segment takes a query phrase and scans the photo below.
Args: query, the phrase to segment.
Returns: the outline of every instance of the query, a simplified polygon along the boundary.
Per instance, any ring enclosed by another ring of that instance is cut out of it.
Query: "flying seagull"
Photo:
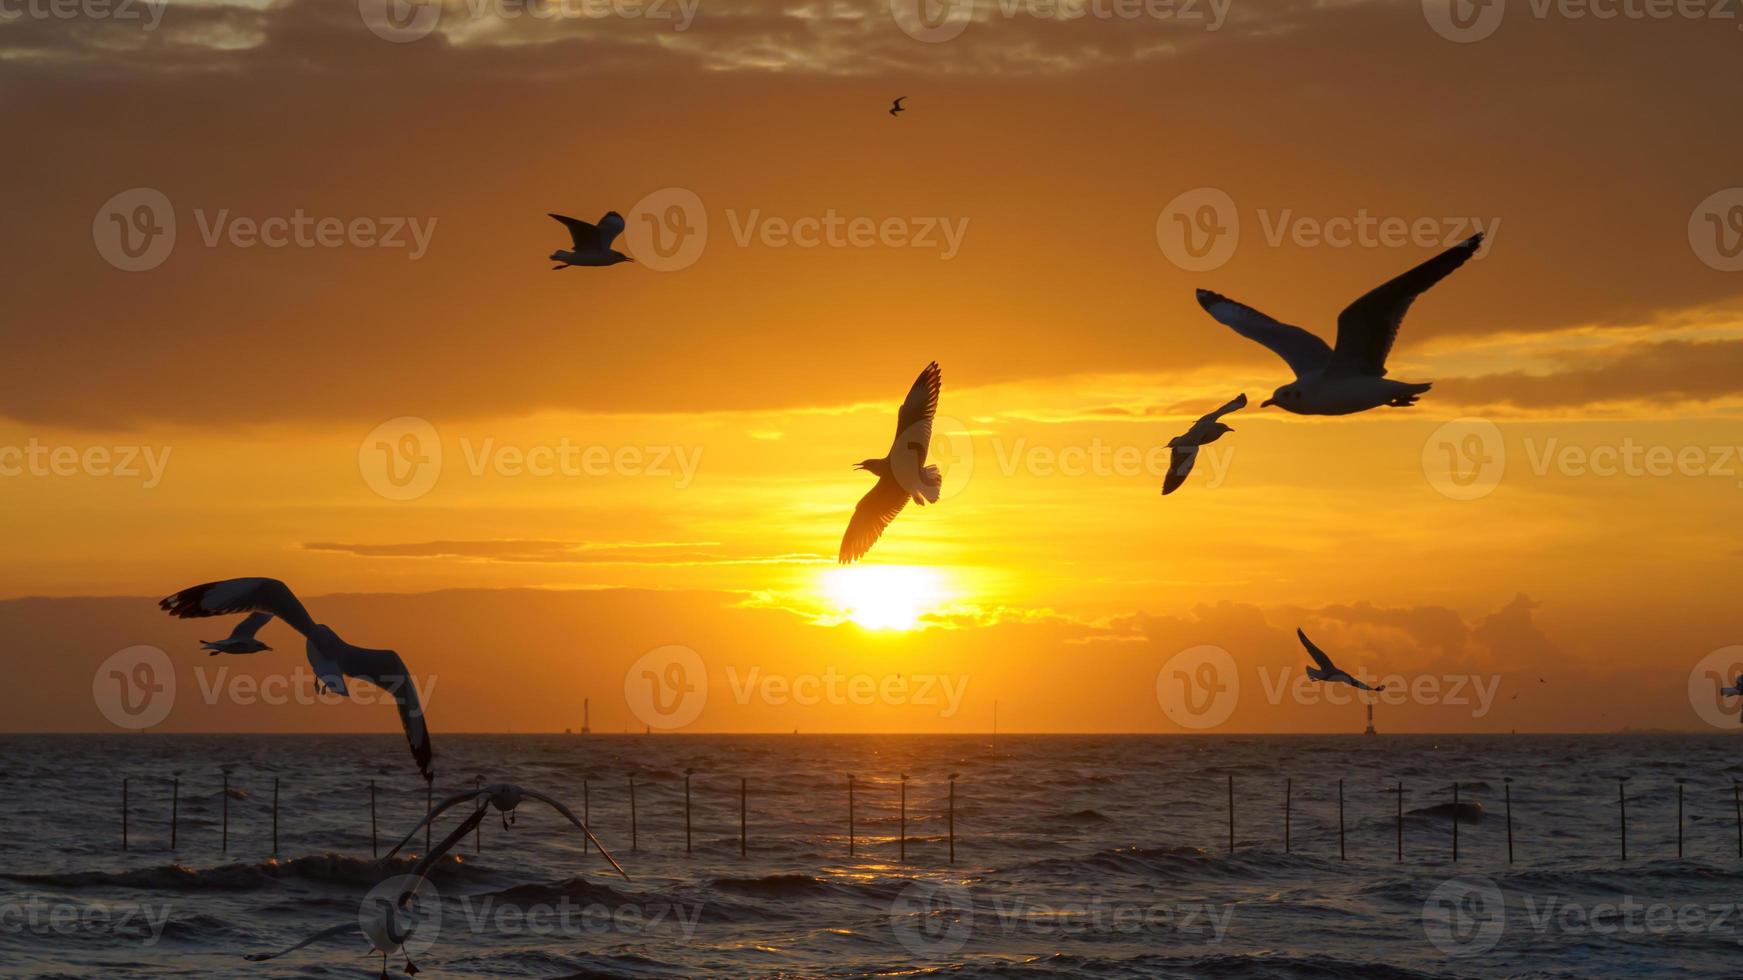
[[[1243,393],[1219,408],[1203,416],[1189,428],[1187,432],[1170,440],[1171,457],[1162,492],[1163,496],[1171,493],[1182,485],[1194,466],[1199,448],[1205,444],[1215,441],[1233,429],[1220,421],[1222,416],[1245,407],[1247,403],[1247,396]]]
[[[317,676],[317,686],[348,697],[346,676],[364,680],[389,693],[395,701],[415,761],[425,779],[430,780],[431,742],[419,694],[402,659],[394,651],[357,647],[343,641],[331,628],[315,622],[303,605],[284,582],[271,578],[253,577],[211,582],[189,588],[160,600],[160,608],[179,618],[200,618],[242,613],[274,615],[306,638],[306,655]],[[252,614],[243,626],[257,618]],[[243,630],[240,625],[230,640]]]
[[[1313,680],[1344,683],[1362,690],[1381,692],[1385,689],[1384,683],[1378,687],[1371,687],[1336,666],[1325,653],[1316,646],[1306,637],[1304,632],[1298,628],[1297,633],[1299,639],[1318,667],[1308,667],[1306,673]]]
[[[918,506],[938,502],[941,489],[941,474],[936,466],[925,464],[941,387],[941,368],[933,361],[919,375],[899,410],[896,436],[886,457],[864,459],[853,467],[877,474],[879,482],[859,500],[841,543],[838,559],[841,564],[849,564],[863,557],[911,498]]]
[[[1339,316],[1335,350],[1309,331],[1277,321],[1258,311],[1209,290],[1197,290],[1198,301],[1214,318],[1283,357],[1297,379],[1278,388],[1260,407],[1275,405],[1292,413],[1306,415],[1346,415],[1382,406],[1404,407],[1413,404],[1432,384],[1386,380],[1385,362],[1406,312],[1415,298],[1465,263],[1478,249],[1484,236],[1480,233],[1355,299]]]
[[[404,946],[413,936],[418,925],[414,903],[417,891],[432,866],[482,821],[487,811],[479,808],[417,863],[405,878],[411,879],[393,901],[371,895],[365,898],[356,923],[348,923],[321,931],[288,948],[272,953],[246,955],[245,959],[256,962],[271,960],[325,940],[349,934],[360,929],[371,944],[371,951],[382,954],[381,980],[388,978],[386,963],[388,955],[396,952],[406,956],[405,973],[414,975],[420,972],[405,953]]]
[[[386,856],[391,857],[408,844],[423,827],[449,808],[476,799],[482,799],[488,806],[479,808],[475,813],[482,814],[492,805],[500,812],[505,830],[513,820],[513,814],[517,807],[527,799],[542,801],[555,809],[584,833],[610,865],[628,881],[629,876],[589,828],[558,800],[510,783],[487,785],[450,797],[434,807]]]
[[[596,225],[568,216],[552,213],[547,215],[566,226],[572,240],[572,250],[566,251],[559,249],[551,254],[550,259],[557,263],[552,270],[558,270],[573,266],[595,267],[635,261],[630,257],[611,248],[611,244],[624,229],[626,221],[617,211],[610,211],[601,217]]]
[[[257,612],[245,618],[236,625],[229,636],[223,639],[214,641],[202,641],[201,648],[209,651],[209,655],[215,656],[221,653],[241,655],[273,650],[270,646],[254,638],[257,632],[274,618],[271,613]]]
[[[905,111],[905,107],[901,103],[908,97],[904,96],[893,100],[889,113],[893,117],[899,113]]]

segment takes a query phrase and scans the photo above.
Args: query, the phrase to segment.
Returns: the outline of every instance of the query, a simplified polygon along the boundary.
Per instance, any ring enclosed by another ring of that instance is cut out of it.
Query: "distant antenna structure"
[[[1363,735],[1368,736],[1372,736],[1377,734],[1373,722],[1373,706],[1371,703],[1367,705],[1367,723]]]
[[[584,699],[583,706],[583,723],[580,730],[580,734],[585,735],[591,734],[590,721],[590,699]]]

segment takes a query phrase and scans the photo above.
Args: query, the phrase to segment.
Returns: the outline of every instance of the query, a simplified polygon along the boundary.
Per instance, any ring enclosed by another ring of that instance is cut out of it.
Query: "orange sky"
[[[985,4],[958,38],[930,44],[904,34],[888,3],[701,2],[687,28],[654,17],[508,18],[493,4],[451,3],[428,36],[398,44],[370,33],[353,4],[209,2],[171,5],[157,26],[92,18],[0,21],[0,121],[19,147],[0,161],[8,201],[0,311],[11,370],[0,390],[0,659],[29,682],[0,693],[0,729],[106,730],[90,676],[116,649],[148,643],[171,653],[184,694],[218,671],[287,676],[303,661],[293,633],[271,626],[274,654],[206,663],[192,648],[224,627],[170,622],[144,600],[215,577],[285,578],[327,623],[441,678],[430,705],[434,730],[562,729],[590,696],[599,728],[643,727],[641,657],[670,645],[697,652],[707,703],[673,730],[985,731],[996,698],[1009,731],[1345,731],[1361,710],[1281,691],[1305,661],[1292,632],[1302,625],[1347,668],[1491,690],[1485,708],[1422,692],[1377,708],[1386,730],[1707,728],[1687,689],[1709,654],[1736,643],[1734,503],[1743,492],[1743,321],[1736,130],[1736,24],[1709,20],[1597,20],[1517,3],[1490,37],[1459,44],[1436,33],[1422,3],[1232,4],[1217,30],[1185,17],[1048,19]],[[1480,227],[1487,250],[1415,304],[1390,361],[1393,377],[1437,382],[1416,408],[1304,420],[1256,404],[1289,377],[1281,361],[1205,316],[1191,291],[1209,287],[1327,335],[1344,302]],[[945,370],[937,442],[946,499],[900,517],[860,571],[834,571],[835,545],[867,478],[848,465],[886,448],[895,403],[931,359]],[[181,697],[164,730],[390,730],[392,712]],[[105,207],[134,187],[156,190],[175,218],[174,249],[145,272],[116,268]],[[620,209],[638,265],[551,272],[543,257],[564,242],[547,210],[593,217]],[[1226,649],[1242,686],[1231,715],[1206,727],[1171,700],[1181,651]],[[1178,494],[1159,496],[1166,440],[1239,390],[1254,399]],[[1167,234],[1213,199],[1233,248],[1215,268],[1190,268]],[[249,244],[251,224],[301,217],[405,243]],[[779,691],[840,675],[881,693],[799,704]],[[1367,219],[1418,230],[1403,241],[1325,242]],[[425,458],[409,490],[384,477],[382,444]],[[803,245],[807,225],[841,224],[836,244]],[[913,691],[921,678],[955,692],[944,706]],[[1491,460],[1469,485],[1445,467]]]

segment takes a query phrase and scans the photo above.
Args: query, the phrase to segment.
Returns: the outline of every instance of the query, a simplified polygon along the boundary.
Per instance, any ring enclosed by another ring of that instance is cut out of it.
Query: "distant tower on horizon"
[[[1373,723],[1373,706],[1371,702],[1367,706],[1367,724],[1363,734],[1367,736],[1372,736],[1377,734]]]
[[[580,730],[580,734],[586,735],[591,733],[590,722],[590,699],[584,699],[583,706],[583,724]]]

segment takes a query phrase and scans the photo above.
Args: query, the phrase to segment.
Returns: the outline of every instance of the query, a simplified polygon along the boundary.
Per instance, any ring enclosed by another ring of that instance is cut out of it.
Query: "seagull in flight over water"
[[[899,113],[905,111],[905,107],[901,103],[908,97],[904,96],[893,100],[889,113],[893,117]]]
[[[934,417],[941,388],[941,368],[933,361],[919,375],[899,410],[896,436],[886,457],[861,460],[854,467],[877,474],[878,482],[859,501],[840,545],[838,560],[841,564],[849,564],[862,558],[911,499],[918,505],[938,502],[941,489],[941,474],[936,466],[926,464]]]
[[[1260,407],[1275,405],[1292,413],[1306,415],[1347,415],[1382,406],[1409,407],[1431,384],[1387,380],[1385,362],[1407,310],[1415,298],[1465,263],[1478,249],[1485,237],[1480,233],[1374,289],[1353,302],[1339,316],[1335,349],[1305,329],[1277,321],[1254,309],[1204,288],[1197,291],[1198,303],[1218,321],[1272,350],[1285,360],[1297,379],[1278,388]]]
[[[1362,690],[1383,692],[1385,688],[1384,683],[1378,687],[1371,687],[1335,665],[1326,654],[1309,640],[1303,631],[1298,628],[1297,633],[1299,640],[1318,666],[1307,668],[1306,674],[1313,680],[1344,683]]]
[[[1172,449],[1169,467],[1161,494],[1167,495],[1180,487],[1193,468],[1199,448],[1205,444],[1215,441],[1233,428],[1219,421],[1222,416],[1245,407],[1247,403],[1246,395],[1242,393],[1221,407],[1203,416],[1189,428],[1187,432],[1170,440],[1168,446]]]
[[[423,827],[451,807],[480,798],[487,804],[474,812],[481,814],[493,806],[500,812],[504,830],[514,821],[514,810],[528,798],[548,804],[584,833],[605,859],[628,882],[629,876],[583,821],[576,817],[569,808],[555,799],[510,783],[487,785],[452,796],[438,804],[387,854],[390,859],[407,845]]]
[[[299,600],[284,582],[272,578],[254,577],[211,582],[186,589],[160,600],[159,607],[177,618],[201,618],[243,613],[251,614],[226,640],[205,643],[207,649],[236,640],[248,624],[265,615],[248,633],[247,641],[252,643],[252,632],[275,616],[306,637],[306,654],[317,678],[317,686],[348,697],[346,676],[364,680],[387,692],[394,699],[416,763],[425,779],[430,780],[431,744],[425,717],[417,690],[402,659],[394,651],[357,647],[343,641],[330,627],[316,623]],[[222,652],[251,652],[227,649]]]
[[[572,240],[572,250],[566,251],[559,249],[551,254],[550,259],[558,264],[552,267],[553,271],[575,266],[591,267],[608,266],[624,262],[634,262],[633,258],[612,248],[611,244],[625,228],[625,220],[617,211],[610,211],[601,217],[596,225],[568,216],[552,213],[547,215],[566,226]]]

